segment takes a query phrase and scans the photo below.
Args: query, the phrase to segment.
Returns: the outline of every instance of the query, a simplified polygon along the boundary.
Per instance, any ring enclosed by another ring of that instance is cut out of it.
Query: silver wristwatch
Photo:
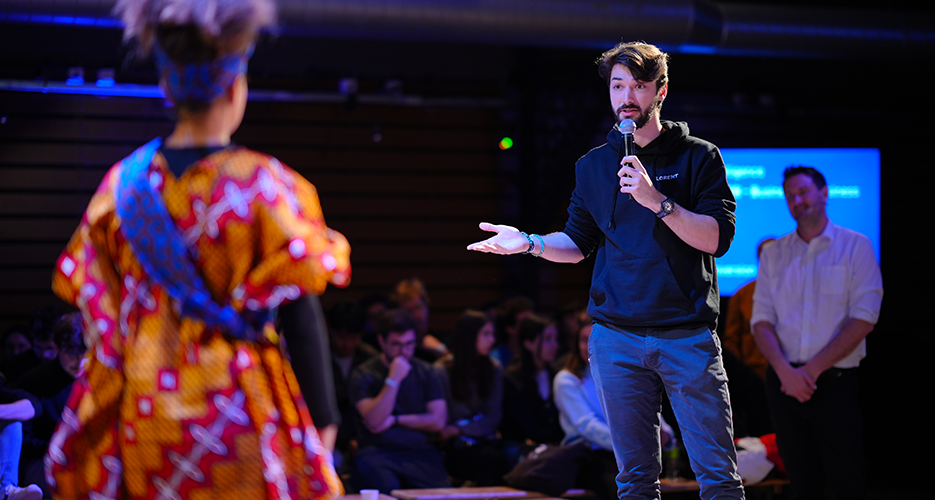
[[[657,218],[661,219],[673,212],[675,208],[675,204],[670,197],[666,197],[666,199],[661,202],[661,210],[655,214]]]

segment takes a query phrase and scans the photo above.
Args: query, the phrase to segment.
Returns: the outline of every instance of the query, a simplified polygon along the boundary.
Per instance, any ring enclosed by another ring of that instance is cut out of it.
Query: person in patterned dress
[[[329,499],[344,492],[333,468],[330,453],[337,421],[329,355],[317,297],[329,283],[345,287],[350,280],[349,246],[344,236],[326,227],[314,186],[276,159],[230,142],[242,119],[247,98],[246,67],[257,32],[275,19],[273,0],[121,0],[115,9],[126,25],[125,38],[136,39],[143,54],[154,53],[162,87],[179,116],[173,133],[143,146],[107,171],[70,242],[58,260],[52,284],[57,295],[78,307],[85,321],[88,352],[46,456],[46,478],[57,498],[139,499],[280,498]],[[295,370],[284,355],[272,321],[277,312]]]

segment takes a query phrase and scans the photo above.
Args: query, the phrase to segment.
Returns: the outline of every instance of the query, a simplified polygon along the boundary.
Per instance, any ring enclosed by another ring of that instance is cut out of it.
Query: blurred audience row
[[[583,304],[570,304],[552,313],[537,311],[531,298],[515,297],[460,314],[452,332],[433,331],[429,326],[429,296],[419,278],[402,280],[390,293],[370,295],[357,302],[339,302],[326,311],[332,355],[335,390],[342,417],[334,458],[350,492],[371,487],[387,494],[394,489],[505,484],[504,476],[526,459],[541,455],[546,446],[557,448],[575,445],[587,452],[587,467],[557,465],[574,475],[574,486],[591,490],[602,498],[616,498],[616,468],[610,435],[590,372],[588,344],[592,326]],[[44,480],[42,460],[85,354],[81,315],[48,308],[35,312],[31,324],[13,325],[3,334],[0,380],[0,491],[8,500],[36,500],[50,497]],[[665,450],[678,451],[675,431],[660,417],[660,438]],[[737,373],[752,372],[727,350],[728,368],[737,363]],[[761,433],[769,432],[768,422],[757,419],[748,426]],[[735,414],[760,416],[760,409],[735,408]],[[747,394],[738,399],[751,399],[759,408],[760,396]],[[744,422],[736,423],[740,436],[746,435]],[[731,386],[732,395],[750,392]],[[671,476],[675,463],[665,463]]]
[[[14,325],[6,329],[2,341],[3,351],[0,360],[0,492],[8,500],[36,500],[50,497],[44,479],[43,458],[71,391],[72,384],[80,369],[81,360],[85,353],[82,320],[78,313],[64,314],[56,308],[45,308],[35,313],[31,324]]]
[[[577,486],[589,489],[604,498],[616,498],[616,465],[607,428],[587,362],[591,323],[583,304],[571,304],[551,313],[538,312],[529,298],[516,297],[461,313],[451,333],[429,329],[429,299],[423,284],[415,278],[400,282],[390,294],[369,296],[357,303],[345,302],[334,305],[326,314],[331,339],[335,384],[342,416],[335,461],[351,489],[377,489],[384,493],[400,488],[427,488],[467,485],[491,486],[505,484],[504,475],[543,445],[557,446],[581,443],[590,451],[587,472],[580,474]],[[661,437],[667,450],[676,444],[673,429],[662,419]]]

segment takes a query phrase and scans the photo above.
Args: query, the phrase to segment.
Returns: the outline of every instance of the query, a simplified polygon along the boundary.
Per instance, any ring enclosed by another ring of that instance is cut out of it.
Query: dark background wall
[[[250,66],[251,89],[291,91],[292,100],[252,99],[236,141],[279,157],[318,185],[328,224],[347,235],[352,245],[353,281],[347,290],[329,289],[322,298],[325,305],[382,291],[409,275],[423,278],[431,295],[433,328],[448,330],[459,311],[518,293],[530,295],[543,309],[586,298],[591,264],[558,265],[527,257],[501,258],[464,251],[467,244],[485,236],[475,226],[482,220],[512,224],[531,232],[546,232],[562,228],[576,158],[601,142],[611,123],[605,84],[597,77],[593,61],[605,47],[547,47],[509,44],[309,37],[286,34],[262,41]],[[882,161],[882,266],[886,291],[880,323],[870,338],[862,372],[871,465],[888,472],[871,478],[880,484],[892,479],[894,461],[928,447],[928,408],[921,395],[932,393],[927,368],[931,331],[921,315],[932,303],[930,266],[923,261],[931,227],[927,192],[933,181],[929,116],[935,111],[932,53],[893,45],[886,50],[825,57],[701,54],[674,51],[670,64],[670,89],[662,117],[689,122],[694,134],[724,147],[879,147]],[[144,141],[171,130],[171,115],[160,99],[49,94],[0,90],[0,327],[25,319],[34,308],[56,301],[48,290],[52,265],[76,225],[86,203],[106,169]],[[61,82],[70,66],[115,68],[120,82],[155,84],[151,63],[128,60],[117,29],[0,22],[0,82]],[[931,17],[933,7],[891,1],[885,6],[859,5],[887,14],[897,10]],[[356,77],[360,90],[357,102],[337,92],[341,78]],[[499,151],[496,142],[506,134],[517,142],[513,150]],[[838,9],[845,2],[818,2]]]

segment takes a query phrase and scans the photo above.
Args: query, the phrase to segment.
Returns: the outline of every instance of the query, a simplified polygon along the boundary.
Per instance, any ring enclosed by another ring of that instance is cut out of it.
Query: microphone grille
[[[631,119],[624,119],[619,122],[618,127],[621,133],[626,134],[634,134],[636,127],[635,122]]]

